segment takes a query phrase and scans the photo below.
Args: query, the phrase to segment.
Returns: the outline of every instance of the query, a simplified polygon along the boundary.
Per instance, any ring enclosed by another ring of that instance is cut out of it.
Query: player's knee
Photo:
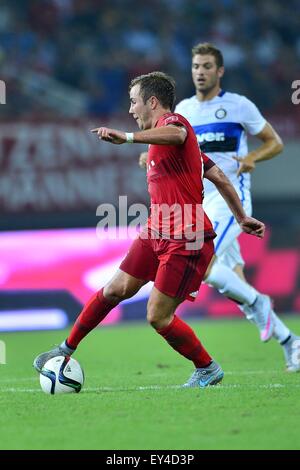
[[[216,288],[221,292],[226,289],[228,282],[228,277],[227,270],[228,270],[226,266],[224,268],[223,266],[218,264],[214,264],[211,268],[209,273],[205,280],[206,283]]]
[[[154,302],[149,299],[147,307],[147,320],[148,322],[153,328],[158,329],[160,328],[161,320],[161,310],[157,302]]]
[[[133,296],[135,292],[132,292],[132,288],[131,290],[128,285],[122,283],[117,284],[113,283],[112,284],[108,284],[104,289],[104,295],[107,300],[111,303],[113,304],[117,304],[122,301]]]
[[[156,309],[150,306],[148,306],[147,309],[147,320],[150,325],[154,328],[156,328],[159,319],[158,317],[158,313]]]
[[[147,320],[148,322],[154,329],[159,330],[163,328],[168,325],[170,321],[169,318],[170,317],[169,313],[164,312],[163,305],[159,306],[158,302],[153,302],[149,301],[148,303],[147,310]]]

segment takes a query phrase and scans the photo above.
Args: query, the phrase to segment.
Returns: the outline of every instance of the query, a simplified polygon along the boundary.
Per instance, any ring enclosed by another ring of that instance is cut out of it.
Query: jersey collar
[[[226,92],[226,91],[221,89],[218,94],[214,96],[211,100],[203,102],[200,102],[197,97],[197,95],[194,95],[195,100],[200,103],[206,103],[210,102],[214,100],[218,97],[222,97]]]

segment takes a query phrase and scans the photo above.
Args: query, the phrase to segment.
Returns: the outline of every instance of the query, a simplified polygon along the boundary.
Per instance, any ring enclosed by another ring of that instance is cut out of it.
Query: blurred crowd
[[[287,4],[281,0],[165,0],[153,0],[146,2],[131,0],[0,0],[0,78],[7,83],[7,105],[1,109],[10,117],[28,117],[36,114],[50,116],[64,115],[64,109],[53,99],[46,99],[50,88],[76,97],[81,104],[80,112],[92,116],[118,114],[128,107],[127,90],[129,80],[135,75],[155,70],[162,70],[173,75],[177,82],[177,99],[193,95],[194,91],[190,75],[191,47],[198,42],[207,41],[214,43],[222,50],[225,59],[226,73],[222,84],[225,89],[245,94],[266,111],[282,109],[289,99],[292,80],[300,79],[300,0],[289,0]],[[39,99],[35,99],[35,92],[38,88]]]

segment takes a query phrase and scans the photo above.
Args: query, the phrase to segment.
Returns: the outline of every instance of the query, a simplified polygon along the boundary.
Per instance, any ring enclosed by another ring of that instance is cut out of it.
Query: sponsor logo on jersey
[[[197,297],[199,290],[197,291],[195,291],[189,294],[190,297],[195,298]]]
[[[206,133],[198,134],[197,135],[197,139],[199,143],[200,144],[204,142],[214,142],[219,141],[217,142],[224,141],[225,139],[225,133],[223,132],[204,132]]]
[[[229,122],[220,122],[216,123],[210,123],[197,126],[192,126],[196,134],[198,142],[203,152],[237,152],[239,148],[241,136],[243,131],[243,127],[239,123]]]
[[[152,168],[153,166],[154,168],[155,164],[154,160],[151,160],[149,164],[147,166],[147,172],[149,172]]]

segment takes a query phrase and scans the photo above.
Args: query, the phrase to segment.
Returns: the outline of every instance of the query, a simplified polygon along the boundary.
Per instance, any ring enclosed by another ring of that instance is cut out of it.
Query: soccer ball
[[[84,373],[79,363],[74,359],[68,356],[67,357],[61,356],[56,356],[45,363],[40,374],[40,384],[43,391],[48,394],[67,393],[76,392],[74,393],[79,393],[84,383]]]

